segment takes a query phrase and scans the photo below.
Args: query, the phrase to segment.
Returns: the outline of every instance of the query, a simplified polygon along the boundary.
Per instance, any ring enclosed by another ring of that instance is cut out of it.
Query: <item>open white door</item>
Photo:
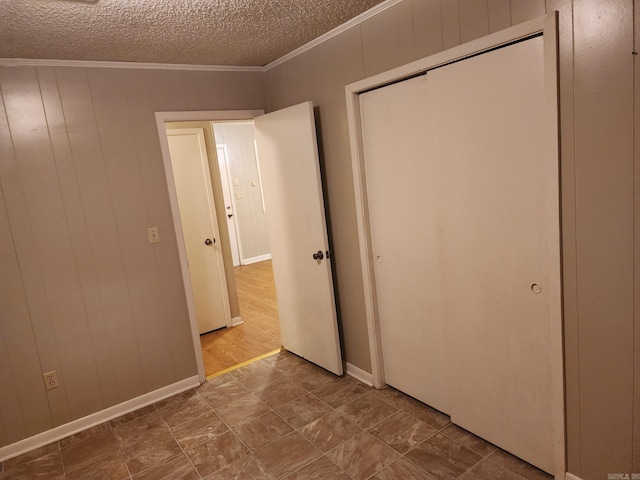
[[[237,231],[239,231],[235,205],[232,194],[231,181],[229,173],[229,159],[226,145],[222,144],[216,146],[223,195],[225,206],[226,220],[228,229],[233,265],[235,267],[241,265],[241,257]]]
[[[167,129],[166,131],[184,239],[198,327],[201,334],[230,325],[230,312],[221,246],[219,240],[219,231],[215,209],[208,160],[202,127],[188,129]]]
[[[328,258],[328,242],[312,102],[307,102],[258,117],[254,120],[257,149],[260,162],[266,207],[269,218],[269,236],[277,295],[283,346],[290,351],[338,375],[343,373],[336,313],[331,264]]]

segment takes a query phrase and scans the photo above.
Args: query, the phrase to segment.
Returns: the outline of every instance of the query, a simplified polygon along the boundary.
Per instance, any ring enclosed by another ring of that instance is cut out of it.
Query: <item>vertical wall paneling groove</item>
[[[510,0],[488,0],[487,3],[488,7],[489,31],[491,33],[507,28],[512,25],[511,20],[511,11]]]
[[[567,440],[567,462],[568,470],[576,474],[580,475],[580,395],[578,341],[578,321],[576,249],[576,222],[575,217],[576,205],[574,123],[573,27],[572,0],[547,0],[546,6],[547,12],[559,11],[559,90],[560,144],[562,236],[563,290],[563,309],[565,360],[565,389],[567,409],[566,414]]]
[[[261,72],[191,72],[155,70],[55,67],[0,67],[0,272],[0,425],[0,447],[167,386],[196,375],[197,365],[154,112],[172,110],[219,110],[223,108],[264,107],[265,90]],[[61,387],[45,392],[42,372],[56,369]],[[146,227],[158,226],[161,243],[148,244]]]
[[[98,292],[96,274],[92,262],[92,255],[89,244],[84,211],[79,191],[59,92],[55,70],[51,67],[38,67],[37,71],[53,154],[55,158],[57,181],[61,191],[74,259],[83,300],[88,329],[90,333],[93,353],[97,364],[105,366],[96,372],[105,405],[114,405],[118,400],[116,382],[112,366],[113,360],[108,342],[103,341],[108,336]],[[51,390],[49,394],[50,398],[57,390]]]
[[[87,69],[56,68],[58,83],[77,177],[86,220],[93,260],[97,275],[102,307],[104,311],[109,341],[111,345],[118,390],[119,399],[133,398],[145,392],[144,377],[126,284],[115,215],[101,143],[96,122]]]
[[[22,69],[19,75],[10,75],[7,69],[1,69],[0,80],[5,108],[2,145],[3,151],[0,175],[8,217],[21,275],[10,280],[11,287],[21,278],[29,308],[16,317],[7,316],[5,327],[9,349],[20,348],[20,355],[30,355],[28,360],[23,358],[19,361],[10,354],[19,370],[13,373],[18,384],[30,382],[33,398],[27,401],[28,407],[37,406],[38,411],[24,412],[28,433],[36,433],[42,426],[68,419],[70,406],[66,399],[69,387],[72,391],[76,386],[64,383],[62,388],[49,396],[45,394],[41,374],[48,369],[59,369],[71,359],[55,349],[61,332],[55,326],[71,312],[76,312],[74,281],[71,271],[66,269],[66,262],[55,265],[57,259],[48,259],[46,254],[68,240],[65,222],[57,218],[60,192],[56,192],[55,175],[51,170],[51,154],[35,69]],[[56,267],[61,267],[65,275],[58,284],[54,278]],[[70,306],[60,303],[57,294],[70,300]],[[39,188],[36,182],[50,179],[55,180]],[[49,401],[58,408],[51,418]],[[26,362],[26,378],[23,378],[22,362]],[[72,289],[68,293],[61,289],[63,284]],[[68,249],[61,257],[68,258]],[[16,331],[17,327],[22,330],[21,336]],[[21,342],[25,342],[23,353]],[[29,347],[33,341],[33,352]],[[26,321],[31,316],[31,323]]]
[[[414,46],[411,4],[407,2],[401,2],[360,24],[362,38],[363,54],[365,69],[365,76],[370,76],[414,60]]]
[[[640,49],[640,0],[634,0],[633,6],[634,20],[634,49],[636,53],[633,57],[634,79],[634,208],[634,352],[634,388],[633,399],[634,403],[633,424],[634,428],[633,437],[633,444],[632,472],[640,472],[640,61],[637,56]]]
[[[96,124],[115,220],[119,251],[126,281],[126,294],[137,339],[145,338],[145,341],[139,341],[137,346],[144,376],[144,385],[147,390],[154,390],[175,381],[169,345],[169,340],[164,324],[153,252],[154,246],[149,244],[146,237],[146,227],[148,220],[145,198],[128,104],[125,70],[111,69],[90,69],[88,75]]]
[[[545,0],[511,0],[511,24],[514,25],[524,22],[531,19],[539,17],[545,14]]]
[[[461,44],[486,35],[489,33],[489,25],[488,6],[486,2],[474,0],[458,0],[459,10],[460,34]]]
[[[44,408],[48,414],[48,405],[43,405],[44,389],[36,389],[32,378],[25,378],[30,374],[39,374],[38,354],[33,336],[24,320],[29,315],[25,292],[19,270],[17,258],[6,209],[6,201],[0,185],[0,196],[2,203],[0,210],[0,268],[2,272],[0,276],[0,304],[2,308],[0,316],[0,376],[2,383],[0,390],[0,401],[3,407],[0,411],[0,422],[7,433],[5,442],[13,442],[28,435],[25,413],[29,414],[29,406],[35,399],[37,408]],[[7,158],[6,151],[1,147],[8,138],[0,132],[0,158]],[[5,166],[0,164],[0,179],[4,178]],[[8,320],[14,317],[21,320],[20,324],[16,325]],[[0,113],[0,128],[4,122],[4,108]],[[49,418],[44,418],[45,422],[49,423]],[[23,372],[26,377],[19,377]]]
[[[440,0],[411,0],[413,16],[413,27],[416,59],[425,57],[443,50],[443,41],[440,5]]]
[[[579,319],[581,446],[581,470],[587,479],[604,478],[611,472],[631,472],[633,353],[633,117],[632,1],[616,0],[595,5],[591,2],[574,2],[575,80],[575,121],[577,201],[576,219]]]
[[[633,175],[633,89],[638,92],[638,75],[632,85],[632,38],[629,14],[632,0],[595,0],[591,1],[551,0],[487,0],[489,32],[494,32],[558,9],[559,13],[559,67],[562,197],[563,274],[568,471],[586,480],[605,478],[608,473],[640,471],[640,361],[638,355],[640,328],[636,327],[635,373],[633,353],[633,279],[639,276],[640,264],[633,265],[633,232],[634,206]],[[361,281],[343,263],[359,256],[353,216],[353,195],[350,173],[343,169],[349,154],[344,148],[347,132],[344,103],[333,100],[344,91],[344,85],[358,80],[356,66],[365,60],[358,47],[369,48],[365,34],[358,39],[358,26],[266,72],[266,86],[271,109],[283,108],[312,97],[320,114],[322,129],[321,142],[327,174],[327,188],[336,253],[336,273],[346,361],[368,371],[365,321],[362,312]],[[468,1],[403,0],[412,4],[412,25],[399,24],[408,31],[413,27],[416,57],[422,57],[456,45],[475,28],[484,28],[485,19],[467,16]],[[393,32],[401,17],[389,16],[386,21],[393,25],[379,25],[379,32]],[[635,429],[634,462],[631,470],[632,423]],[[379,63],[395,66],[392,58],[376,58]],[[635,377],[635,419],[633,415],[633,378]],[[305,82],[315,75],[320,81]],[[635,0],[637,20],[639,2]],[[636,140],[640,134],[636,123]]]
[[[458,1],[440,0],[441,20],[442,26],[443,48],[444,49],[455,47],[461,43]]]
[[[72,249],[69,229],[60,188],[36,68],[22,70],[22,74],[29,74],[28,78],[23,77],[19,87],[24,98],[15,107],[21,118],[11,117],[8,103],[7,110],[10,126],[21,132],[31,128],[31,136],[22,140],[23,135],[14,136],[14,146],[22,183],[27,201],[28,213],[35,240],[32,254],[37,257],[45,289],[44,296],[49,308],[50,322],[43,331],[34,320],[34,332],[39,343],[53,342],[59,362],[59,377],[61,388],[48,392],[49,400],[55,423],[64,423],[72,417],[83,416],[103,407],[102,396],[96,378],[96,364],[89,337],[84,306]],[[39,348],[43,371],[48,371],[49,353],[46,348]],[[74,349],[60,348],[69,340],[80,345]],[[60,418],[67,399],[69,411],[65,418]],[[19,76],[13,75],[14,80],[20,81]],[[86,381],[81,380],[83,376],[89,377]]]
[[[127,91],[132,127],[135,134],[135,146],[140,164],[141,184],[145,193],[148,216],[148,226],[158,226],[161,241],[153,246],[152,252],[156,266],[161,297],[162,315],[157,320],[164,323],[169,333],[171,355],[175,363],[174,367],[176,378],[181,379],[194,374],[193,361],[186,352],[193,354],[193,346],[190,332],[183,327],[189,323],[179,262],[176,261],[178,254],[174,228],[171,218],[167,213],[171,211],[169,201],[157,130],[154,122],[149,122],[149,117],[153,117],[154,110],[165,110],[168,106],[164,104],[156,106],[161,101],[154,101],[159,88],[164,88],[159,80],[164,72],[141,70],[128,71]],[[177,108],[181,108],[180,96],[175,95]]]

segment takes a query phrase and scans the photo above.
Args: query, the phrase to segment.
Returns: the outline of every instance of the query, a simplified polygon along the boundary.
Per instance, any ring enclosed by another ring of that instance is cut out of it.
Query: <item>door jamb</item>
[[[185,291],[186,299],[198,376],[201,383],[205,381],[206,377],[195,311],[193,296],[193,291],[190,279],[186,255],[186,250],[180,218],[175,187],[171,165],[168,142],[165,130],[165,122],[249,120],[264,114],[264,110],[220,110],[218,111],[192,111],[156,112],[155,116],[166,177],[173,222]]]
[[[367,197],[359,97],[362,93],[423,74],[432,69],[514,42],[542,34],[544,40],[545,98],[547,109],[546,152],[545,161],[558,162],[559,156],[558,87],[558,12],[552,13],[480,38],[453,48],[353,83],[345,87],[359,243],[362,274],[365,298],[365,312],[368,330],[373,383],[376,388],[382,388],[385,384],[382,348],[376,298],[376,291],[369,223],[367,208],[368,202]],[[552,394],[555,461],[555,479],[565,478],[566,467],[565,436],[565,408],[561,278],[561,267],[553,265],[550,277],[556,281],[551,290],[561,293],[550,300],[551,342],[552,356]],[[560,247],[560,225],[559,220],[557,225],[552,225],[549,237],[549,249],[552,255],[556,253],[562,262]],[[558,205],[561,209],[559,186],[552,193],[558,200]]]

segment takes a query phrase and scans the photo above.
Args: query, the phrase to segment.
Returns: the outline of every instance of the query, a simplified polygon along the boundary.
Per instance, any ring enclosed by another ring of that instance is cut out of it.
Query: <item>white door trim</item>
[[[367,198],[359,100],[359,95],[367,91],[416,76],[438,67],[502,46],[541,34],[544,40],[545,95],[547,106],[546,161],[557,162],[559,157],[557,39],[557,11],[547,15],[509,28],[405,65],[345,86],[348,118],[361,264],[365,295],[365,312],[367,321],[372,369],[372,381],[374,386],[379,388],[385,385],[379,320],[377,313],[376,294],[369,221],[367,213]],[[564,364],[563,358],[562,298],[550,298],[551,307],[550,316],[552,362],[553,416],[555,462],[556,466],[555,479],[564,479],[566,470],[565,441]],[[560,250],[560,225],[550,225],[549,250],[551,255]],[[557,271],[551,271],[551,277],[557,280],[557,284],[551,286],[553,291],[560,292],[562,287],[560,265],[556,265]],[[551,193],[559,200],[559,190]]]
[[[186,250],[179,213],[176,190],[172,172],[168,141],[165,130],[165,122],[204,121],[249,120],[265,113],[263,110],[244,110],[230,111],[199,111],[155,112],[156,123],[163,160],[177,244],[185,292],[194,348],[194,353],[200,384],[206,380],[204,364],[193,299],[193,291],[190,279],[186,254]]]

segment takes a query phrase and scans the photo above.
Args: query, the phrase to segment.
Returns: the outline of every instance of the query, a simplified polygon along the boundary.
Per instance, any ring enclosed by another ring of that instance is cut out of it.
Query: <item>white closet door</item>
[[[433,131],[433,157],[438,160],[439,192],[439,241],[445,247],[440,250],[441,291],[444,305],[452,421],[546,471],[553,472],[553,448],[550,328],[550,310],[560,308],[549,301],[560,297],[550,289],[559,282],[549,276],[559,263],[558,250],[553,244],[559,221],[557,190],[558,164],[549,162],[545,152],[545,113],[543,39],[538,37],[434,70],[429,73],[429,100]]]
[[[439,277],[439,242],[437,229],[436,206],[438,202],[435,188],[438,182],[437,164],[434,160],[431,147],[425,134],[430,108],[427,98],[428,76],[422,76],[360,95],[360,102],[367,191],[378,309],[386,383],[399,389],[444,412],[449,412],[445,358],[444,327],[442,319]]]

